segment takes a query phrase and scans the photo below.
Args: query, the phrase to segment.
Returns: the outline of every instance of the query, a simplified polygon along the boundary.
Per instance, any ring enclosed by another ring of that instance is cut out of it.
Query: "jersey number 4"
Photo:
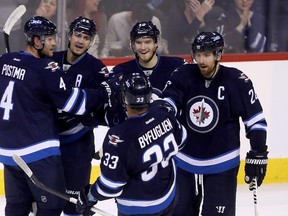
[[[4,109],[3,120],[9,120],[10,116],[10,112],[13,108],[12,97],[14,86],[15,81],[10,81],[3,94],[1,99],[0,106],[0,107]]]

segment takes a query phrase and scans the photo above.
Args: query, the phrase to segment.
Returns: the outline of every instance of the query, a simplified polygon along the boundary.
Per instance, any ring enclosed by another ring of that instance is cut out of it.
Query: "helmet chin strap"
[[[217,71],[217,67],[218,63],[220,60],[222,56],[218,53],[220,52],[216,52],[215,55],[215,63],[213,69],[213,71],[210,77],[206,78],[208,80],[212,80],[214,77]]]
[[[34,42],[33,45],[34,49],[36,49],[38,53],[41,58],[46,57],[46,55],[42,54],[42,50],[44,49],[45,43],[42,43],[42,48],[38,49],[35,47]]]

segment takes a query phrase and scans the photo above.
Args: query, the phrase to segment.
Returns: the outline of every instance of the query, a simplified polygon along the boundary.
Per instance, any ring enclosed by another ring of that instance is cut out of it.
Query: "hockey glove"
[[[112,102],[111,100],[113,96],[111,88],[108,82],[104,81],[99,85],[103,88],[104,88],[106,97],[106,102],[107,102],[109,107],[112,107]]]
[[[109,105],[109,101],[107,106],[105,106],[105,118],[106,122],[110,128],[111,127],[114,126],[124,121],[127,117],[125,108],[124,107],[122,101],[121,86],[121,82],[122,76],[115,76],[114,74],[114,76],[110,78],[107,82],[108,84],[111,88],[112,92],[112,96],[110,96],[110,103]]]
[[[96,201],[92,201],[88,199],[88,195],[91,185],[87,185],[81,190],[78,196],[78,199],[76,204],[76,208],[77,212],[83,215],[84,216],[91,216],[95,214],[92,210],[91,212],[91,207],[92,207],[98,202]]]
[[[257,181],[257,186],[259,187],[261,185],[264,178],[266,174],[266,170],[268,161],[268,156],[267,158],[268,152],[269,151],[267,151],[260,153],[256,151],[251,150],[247,153],[246,157],[245,166],[245,181],[248,185],[249,184],[253,181],[253,178],[256,177]],[[249,189],[252,190],[251,186]]]
[[[103,109],[101,108],[94,112],[84,115],[76,115],[76,117],[84,126],[89,128],[91,130],[99,126],[100,125],[106,125],[105,116],[104,107],[103,105]]]
[[[100,84],[100,86],[105,88],[106,95],[108,106],[111,107],[115,106],[116,104],[120,104],[121,106],[121,77],[117,76],[114,76],[109,79],[110,80],[104,81]]]

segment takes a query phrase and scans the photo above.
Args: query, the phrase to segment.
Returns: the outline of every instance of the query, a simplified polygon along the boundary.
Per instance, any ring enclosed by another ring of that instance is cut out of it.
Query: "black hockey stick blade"
[[[6,52],[7,53],[11,52],[10,51],[9,36],[9,35],[4,32],[4,40]]]
[[[37,187],[45,191],[63,199],[70,202],[75,204],[77,203],[77,199],[68,195],[64,193],[59,192],[51,188],[44,184],[37,178],[29,167],[26,163],[21,157],[17,155],[13,155],[12,157],[15,162],[26,174],[34,184]],[[95,207],[92,207],[91,210],[92,211],[103,216],[115,216],[111,214]]]
[[[7,53],[10,52],[9,37],[11,30],[17,21],[23,16],[26,11],[26,7],[23,5],[19,5],[10,15],[6,21],[3,28],[4,37],[4,41]]]

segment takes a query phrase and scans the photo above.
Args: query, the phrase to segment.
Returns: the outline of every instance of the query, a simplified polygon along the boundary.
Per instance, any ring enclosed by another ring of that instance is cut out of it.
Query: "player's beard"
[[[150,56],[151,51],[150,50],[145,54],[140,54],[142,56],[148,56],[145,58],[141,58],[139,57],[139,52],[137,55],[139,60],[138,61],[146,64],[150,62],[156,53],[156,51],[158,47],[157,45],[156,47]],[[150,55],[147,55],[148,54]]]
[[[217,67],[217,63],[215,62],[216,63],[212,66],[206,65],[207,66],[202,68],[201,66],[203,65],[200,65],[198,66],[201,74],[204,78],[209,79],[213,78],[213,77],[215,74]],[[204,64],[203,66],[205,66]]]
[[[40,58],[50,57],[54,56],[53,55],[54,50],[51,50],[44,46],[46,45],[44,43],[43,46],[41,49],[37,49],[38,55],[39,53]]]
[[[217,72],[218,68],[217,65],[218,67],[218,61],[215,61],[213,66],[212,67],[208,66],[204,69],[201,69],[200,66],[198,66],[201,74],[205,79],[212,80],[215,76]]]

